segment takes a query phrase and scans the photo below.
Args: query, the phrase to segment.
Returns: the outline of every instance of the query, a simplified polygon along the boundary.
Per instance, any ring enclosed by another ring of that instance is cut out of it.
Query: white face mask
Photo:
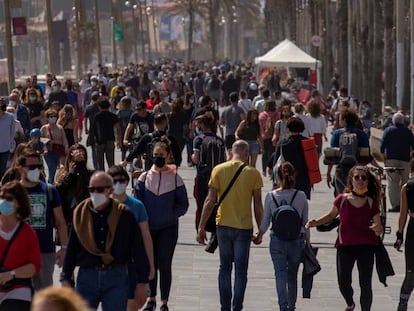
[[[128,92],[125,93],[126,96],[131,97],[132,95],[132,93],[128,91]]]
[[[91,84],[92,88],[93,87],[97,85],[97,82],[96,81],[92,81]]]
[[[113,191],[116,195],[120,195],[126,192],[127,185],[125,184],[127,183],[122,183],[116,182],[113,187],[114,190]]]
[[[103,193],[90,193],[90,198],[92,203],[94,207],[95,208],[96,208],[106,203],[107,199],[106,195]]]
[[[40,175],[40,171],[37,167],[36,169],[30,170],[27,172],[27,179],[31,182],[38,182],[39,180]]]

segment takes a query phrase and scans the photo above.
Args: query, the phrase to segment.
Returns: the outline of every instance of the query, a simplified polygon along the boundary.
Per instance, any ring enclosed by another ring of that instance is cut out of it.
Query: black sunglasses
[[[369,178],[365,175],[355,175],[353,176],[354,180],[360,180],[365,181]]]
[[[99,187],[88,187],[88,191],[91,193],[102,193],[106,190],[104,189],[112,188],[112,186],[101,186]]]
[[[29,168],[29,170],[40,169],[42,168],[42,165],[40,164],[33,164],[31,165],[25,165],[26,168]]]

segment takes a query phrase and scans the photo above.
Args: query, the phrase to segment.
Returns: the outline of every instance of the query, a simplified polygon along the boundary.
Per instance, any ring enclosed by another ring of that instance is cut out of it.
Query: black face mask
[[[164,157],[154,157],[153,160],[154,165],[159,168],[161,168],[165,166],[166,160]]]
[[[7,107],[4,103],[3,106],[2,104],[0,108],[1,110],[1,111],[5,112]]]

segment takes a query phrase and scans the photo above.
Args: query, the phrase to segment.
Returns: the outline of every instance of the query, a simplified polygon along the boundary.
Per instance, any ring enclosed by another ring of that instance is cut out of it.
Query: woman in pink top
[[[362,311],[367,311],[371,310],[372,300],[372,276],[374,261],[374,249],[379,240],[378,237],[381,233],[383,229],[380,220],[379,200],[380,186],[379,182],[373,174],[365,166],[354,166],[349,173],[347,186],[343,193],[338,195],[335,199],[331,211],[319,218],[308,221],[306,227],[313,227],[332,221],[339,213],[340,217],[340,223],[338,231],[338,238],[336,243],[337,249],[337,272],[339,288],[347,304],[345,311],[350,311],[355,309],[355,303],[353,298],[352,279],[352,270],[356,261],[357,263],[361,293],[360,302]]]
[[[265,102],[264,111],[259,114],[259,120],[260,130],[262,142],[262,151],[261,149],[262,157],[262,173],[264,177],[266,174],[266,168],[269,161],[273,152],[274,152],[274,148],[272,144],[272,137],[274,133],[274,126],[277,120],[279,120],[279,112],[276,111],[276,105],[274,100],[270,100]]]

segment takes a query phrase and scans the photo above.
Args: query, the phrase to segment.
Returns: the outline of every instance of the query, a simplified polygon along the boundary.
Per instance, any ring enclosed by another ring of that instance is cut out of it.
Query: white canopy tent
[[[279,67],[308,68],[316,70],[317,74],[317,86],[318,90],[321,90],[320,75],[321,62],[306,53],[289,40],[286,39],[263,55],[255,58],[255,63],[257,67],[257,70],[259,73],[260,67]]]

